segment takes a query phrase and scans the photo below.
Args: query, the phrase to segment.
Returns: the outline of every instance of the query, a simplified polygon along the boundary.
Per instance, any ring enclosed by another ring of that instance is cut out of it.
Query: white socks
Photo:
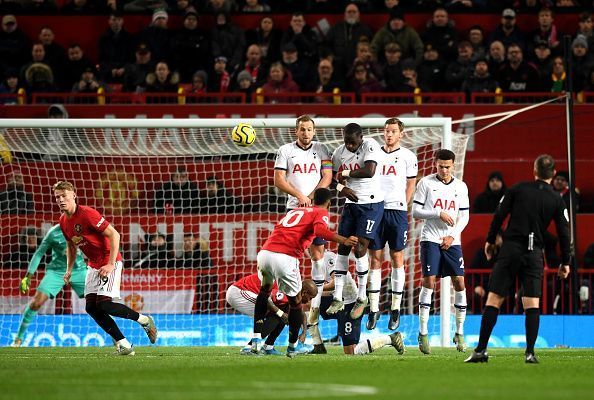
[[[336,261],[334,279],[335,287],[333,295],[334,298],[341,301],[343,300],[343,290],[345,282],[346,276],[347,271],[348,273],[348,255],[338,255]]]
[[[369,269],[369,294],[370,312],[379,312],[379,303],[381,283],[381,269]]]
[[[362,257],[360,258],[356,258],[357,286],[358,284],[358,299],[367,299],[367,286],[369,266],[369,261],[367,253]]]
[[[141,314],[139,314],[139,318],[137,320],[138,323],[142,325],[146,325],[149,321],[149,320],[148,316]]]
[[[311,308],[319,308],[320,306],[323,289],[325,275],[324,272],[324,258],[316,261],[312,260],[312,278],[318,290],[317,294],[311,301]]]
[[[428,288],[422,287],[419,296],[419,333],[422,335],[428,335],[428,323],[430,310],[432,302],[432,296],[433,290]]]
[[[132,344],[125,338],[122,339],[116,342],[116,345],[118,345],[121,347],[128,349],[132,347]]]
[[[466,290],[460,291],[455,291],[454,303],[455,311],[456,329],[456,333],[463,335],[464,333],[464,325],[466,314],[467,303],[466,294]]]
[[[404,287],[405,281],[405,273],[404,266],[399,266],[391,269],[391,285],[392,295],[391,310],[400,310]]]
[[[359,355],[371,353],[383,347],[391,344],[391,339],[389,335],[380,336],[361,341],[356,346],[354,352],[355,355]]]

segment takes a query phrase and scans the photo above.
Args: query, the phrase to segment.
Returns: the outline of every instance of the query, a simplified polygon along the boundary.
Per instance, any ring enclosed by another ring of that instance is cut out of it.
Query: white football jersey
[[[350,272],[348,270],[346,274],[345,284],[343,290],[343,300],[344,304],[349,304],[353,303],[357,300],[358,294],[358,290],[357,285]],[[337,256],[337,254],[331,251],[326,250],[324,254],[324,266],[325,276],[324,278],[326,282],[331,282],[333,279],[331,275],[334,270]]]
[[[280,147],[277,153],[274,169],[286,170],[286,181],[306,196],[310,194],[317,186],[321,178],[322,169],[331,169],[331,157],[330,153],[325,145],[314,140],[307,149],[300,148],[296,142],[289,143]],[[299,204],[297,198],[288,195],[287,209],[297,208]]]
[[[461,180],[454,178],[447,185],[438,179],[436,174],[424,177],[418,183],[414,197],[413,202],[421,206],[425,210],[434,210],[437,215],[437,211],[444,211],[451,216],[454,221],[457,221],[459,211],[464,210],[469,210],[469,201],[467,185]],[[421,241],[428,241],[436,243],[442,243],[442,238],[446,236],[454,236],[453,245],[461,245],[460,234],[452,234],[455,228],[449,226],[439,218],[426,219],[421,232]]]
[[[418,170],[418,163],[416,155],[408,149],[401,147],[388,153],[383,146],[381,149],[384,154],[384,162],[380,170],[380,184],[384,194],[384,209],[398,210],[407,211],[406,193],[407,179],[416,178]]]
[[[362,144],[354,153],[347,150],[344,144],[338,147],[334,152],[332,158],[333,168],[336,173],[345,170],[356,170],[364,167],[366,161],[373,161],[377,163],[375,175],[370,178],[354,178],[350,177],[346,179],[346,186],[353,190],[358,198],[357,204],[364,204],[377,203],[383,201],[383,193],[380,187],[380,172],[383,162],[383,154],[377,141],[371,138],[363,138]],[[346,203],[353,203],[347,199]]]

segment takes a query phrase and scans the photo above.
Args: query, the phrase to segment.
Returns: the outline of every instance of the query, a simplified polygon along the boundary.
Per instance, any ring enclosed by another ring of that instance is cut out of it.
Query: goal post
[[[239,344],[248,335],[246,318],[237,317],[225,304],[225,289],[244,274],[255,272],[255,255],[284,208],[284,201],[274,190],[272,183],[274,155],[280,146],[294,140],[295,118],[159,119],[108,119],[1,119],[0,127],[4,140],[13,155],[13,164],[0,166],[3,175],[7,177],[14,173],[23,174],[25,190],[33,195],[36,211],[28,214],[15,210],[8,210],[14,214],[1,216],[3,241],[0,247],[3,257],[2,294],[0,302],[0,345],[5,345],[13,339],[20,316],[36,287],[24,296],[14,289],[26,271],[27,262],[14,263],[7,255],[18,250],[24,229],[33,227],[44,231],[56,223],[59,215],[51,194],[51,185],[61,179],[73,180],[82,203],[96,208],[122,232],[122,246],[128,275],[124,280],[122,290],[125,303],[145,312],[157,314],[157,322],[163,323],[164,344],[181,345]],[[452,120],[445,118],[401,118],[406,128],[401,144],[416,153],[419,160],[419,177],[434,173],[433,152],[439,148],[451,148],[456,154],[455,177],[462,178],[467,136],[452,132]],[[84,308],[71,292],[64,298],[53,299],[39,312],[55,318],[41,318],[31,326],[32,338],[29,345],[61,345],[54,332],[73,332],[82,338],[83,334],[68,328],[56,314],[74,315],[84,313]],[[382,141],[382,131],[386,118],[325,118],[313,116],[317,130],[317,140],[327,144],[331,151],[342,143],[342,127],[349,123],[358,123],[367,135]],[[200,194],[196,207],[179,213],[174,209],[157,209],[156,192],[178,172],[186,174]],[[403,303],[404,313],[415,316],[420,278],[418,240],[422,222],[411,219],[409,245],[405,252],[407,272],[406,292]],[[430,328],[433,344],[450,347],[452,309],[450,279],[443,279],[434,299],[434,315],[440,314],[439,323]],[[183,259],[185,238],[189,231],[195,235],[195,241],[208,260],[189,269],[179,260]],[[257,140],[251,147],[237,147],[230,139],[230,130],[240,122],[251,124],[257,131]],[[161,263],[157,255],[151,258],[151,239],[157,232],[165,237],[168,262]],[[335,205],[331,210],[333,223],[337,223],[339,210]],[[209,196],[209,185],[214,183],[221,191]],[[132,336],[133,341],[142,343],[143,337]],[[95,330],[87,334],[101,336],[102,332]],[[413,331],[405,333],[410,338],[417,335]],[[309,276],[309,267],[306,261],[305,276]],[[44,334],[52,340],[38,339]],[[132,334],[139,335],[136,330],[127,330]],[[86,343],[82,339],[73,343]]]

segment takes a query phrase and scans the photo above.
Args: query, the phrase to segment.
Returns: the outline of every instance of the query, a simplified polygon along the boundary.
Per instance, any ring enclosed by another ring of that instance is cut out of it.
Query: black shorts
[[[516,279],[519,279],[523,297],[532,297],[537,298],[541,297],[542,291],[542,284],[544,265],[542,250],[537,248],[531,251],[527,250],[525,244],[521,244],[511,241],[504,241],[491,275],[489,283],[489,290],[501,296],[507,296],[515,293],[515,289]]]
[[[328,315],[326,312],[332,301],[332,296],[323,296],[321,301],[320,310],[320,315],[325,320],[336,319],[338,323],[338,334],[341,338],[343,346],[356,345],[359,341],[361,333],[361,325],[362,317],[354,320],[350,317],[350,313],[355,303],[345,304],[344,310],[332,315]]]

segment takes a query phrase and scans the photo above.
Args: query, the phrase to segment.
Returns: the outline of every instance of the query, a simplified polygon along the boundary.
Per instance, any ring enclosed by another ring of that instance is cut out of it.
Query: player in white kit
[[[417,186],[413,202],[413,218],[424,219],[425,223],[421,232],[421,261],[423,280],[419,298],[419,332],[418,341],[420,351],[425,354],[431,354],[428,337],[428,323],[433,291],[437,277],[451,276],[453,286],[455,290],[455,297],[454,301],[456,325],[456,332],[454,338],[454,342],[458,351],[465,351],[466,347],[463,334],[463,326],[466,314],[466,295],[464,281],[464,262],[461,246],[461,233],[469,222],[469,202],[467,185],[462,181],[453,177],[455,154],[449,150],[441,149],[436,152],[435,161],[437,173],[425,177],[420,180]]]
[[[382,274],[383,250],[388,242],[391,262],[391,294],[392,292],[390,319],[388,325],[389,330],[396,330],[400,324],[400,309],[405,281],[404,258],[404,249],[407,243],[408,225],[407,207],[413,196],[418,168],[417,156],[410,150],[400,146],[400,141],[404,134],[404,124],[397,118],[389,118],[384,125],[384,145],[380,148],[384,155],[384,162],[379,171],[380,184],[384,194],[384,212],[381,224],[377,236],[369,247],[369,252],[371,260],[369,278],[369,293],[370,309],[367,322],[367,330],[375,329],[379,315],[379,302]]]
[[[370,243],[375,237],[382,218],[384,205],[382,192],[376,167],[380,169],[383,162],[383,155],[378,142],[371,138],[364,138],[361,127],[357,124],[349,123],[343,130],[344,144],[340,146],[334,151],[332,159],[333,168],[338,181],[337,190],[348,196],[343,209],[339,224],[338,231],[341,235],[357,236],[359,240],[354,249],[356,264],[358,292],[358,298],[350,313],[352,319],[358,319],[363,313],[368,301],[366,293],[369,267],[368,248]],[[335,271],[335,288],[332,303],[326,312],[331,315],[338,312],[344,308],[343,297],[343,289],[345,282],[345,276],[349,269],[348,258],[351,248],[344,245],[339,245]],[[352,192],[356,197],[349,197]]]
[[[332,166],[331,155],[326,146],[318,141],[313,141],[316,132],[315,123],[312,118],[306,115],[302,115],[296,119],[296,141],[282,146],[278,150],[274,168],[274,183],[279,189],[288,194],[287,211],[300,207],[307,207],[312,205],[313,194],[316,188],[327,188],[332,181]],[[309,323],[313,324],[317,323],[320,303],[324,281],[324,246],[326,241],[320,238],[315,238],[309,250],[312,261],[312,277],[318,289],[318,294],[312,301]]]

